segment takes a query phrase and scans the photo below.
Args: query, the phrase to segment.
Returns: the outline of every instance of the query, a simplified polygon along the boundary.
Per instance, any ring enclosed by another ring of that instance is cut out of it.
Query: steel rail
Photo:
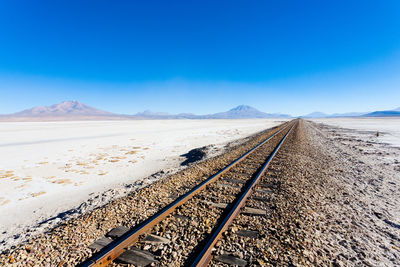
[[[286,129],[291,123],[285,126],[247,152],[224,168],[215,174],[199,184],[183,195],[179,197],[171,203],[146,220],[127,232],[117,240],[114,241],[95,254],[90,258],[78,265],[82,267],[97,266],[106,266],[110,263],[125,251],[125,248],[135,243],[139,238],[139,237],[147,232],[169,215],[177,208],[182,205],[203,190],[208,185],[217,180],[221,176],[246,158],[259,147],[263,145],[279,133]]]
[[[221,222],[208,238],[206,243],[202,249],[191,263],[191,267],[200,267],[207,266],[211,260],[212,256],[212,250],[217,242],[232,223],[235,218],[239,215],[241,209],[244,205],[247,199],[251,194],[255,187],[259,182],[262,177],[269,166],[270,163],[292,130],[297,123],[296,122],[289,130],[276,147],[271,154],[268,159],[254,178],[251,182],[246,188],[242,195],[237,199]]]

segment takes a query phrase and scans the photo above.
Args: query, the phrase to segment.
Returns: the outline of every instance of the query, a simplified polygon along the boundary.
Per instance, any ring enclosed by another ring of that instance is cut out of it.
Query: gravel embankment
[[[204,190],[176,210],[171,217],[168,218],[154,228],[150,233],[171,240],[171,242],[164,244],[150,244],[144,240],[140,240],[133,247],[151,252],[157,261],[157,266],[181,266],[189,264],[194,251],[198,250],[219,221],[224,211],[219,205],[230,204],[239,196],[246,183],[257,173],[259,168],[263,165],[267,157],[273,150],[285,134],[289,127],[272,138],[266,143],[255,151],[247,158],[224,174],[217,180],[211,184]]]
[[[374,141],[370,132],[364,138],[351,136],[355,132],[301,121],[298,129],[281,151],[268,174],[262,180],[272,192],[266,196],[268,200],[263,202],[251,200],[247,205],[268,210],[268,217],[252,217],[240,215],[218,246],[216,254],[230,254],[248,261],[250,265],[275,266],[400,266],[400,208],[400,178],[398,170],[398,160],[399,150]],[[240,229],[256,230],[259,234],[259,238],[242,238],[235,233]],[[226,266],[214,260],[213,265]]]
[[[186,192],[192,187],[222,168],[266,138],[270,131],[266,130],[233,145],[227,148],[227,152],[222,155],[205,160],[168,177],[163,178],[139,190],[135,190],[125,197],[116,199],[101,207],[70,220],[49,231],[31,239],[3,252],[0,256],[0,265],[41,266],[70,266],[81,262],[92,254],[89,245],[115,227],[120,225],[131,227],[151,216],[178,196]],[[150,182],[153,178],[143,180],[142,185]]]

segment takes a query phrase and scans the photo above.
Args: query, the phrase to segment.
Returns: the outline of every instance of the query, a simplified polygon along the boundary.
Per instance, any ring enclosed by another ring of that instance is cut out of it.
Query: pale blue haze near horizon
[[[395,0],[381,1],[232,1],[25,1],[0,1],[0,114],[11,113],[39,105],[49,105],[68,100],[76,99],[91,106],[116,113],[133,114],[147,109],[175,113],[187,112],[201,114],[224,111],[240,104],[246,104],[265,112],[301,115],[315,111],[330,113],[359,112],[400,108],[400,2]]]

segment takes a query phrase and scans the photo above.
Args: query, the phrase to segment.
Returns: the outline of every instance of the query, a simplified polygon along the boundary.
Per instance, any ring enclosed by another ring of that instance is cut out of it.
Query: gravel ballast
[[[218,266],[229,266],[215,259],[231,260],[230,256],[252,266],[400,266],[400,164],[399,160],[400,150],[378,142],[371,133],[356,133],[351,130],[301,120],[272,163],[269,170],[264,176],[258,190],[247,202],[246,207],[266,210],[266,215],[257,216],[241,213],[217,245],[212,264]],[[229,148],[225,154],[193,164],[184,170],[164,178],[105,205],[71,220],[12,249],[3,252],[0,258],[0,265],[41,266],[65,266],[77,264],[93,254],[88,246],[118,225],[131,227],[146,219],[164,206],[202,180],[208,177],[261,141],[266,136],[265,132],[247,139],[244,143]],[[185,216],[182,212],[180,219],[184,221]],[[177,250],[188,249],[176,246]],[[196,228],[195,222],[190,228]]]
[[[94,241],[102,237],[112,229],[120,225],[131,227],[143,221],[200,182],[216,172],[249,150],[270,135],[271,128],[226,146],[224,154],[204,160],[172,175],[164,177],[150,177],[138,183],[142,188],[138,190],[136,184],[132,186],[132,191],[125,196],[115,199],[100,207],[86,212],[76,218],[72,218],[49,231],[38,235],[25,242],[4,251],[0,256],[0,265],[14,264],[26,266],[67,266],[76,265],[92,255],[92,251],[89,247]]]

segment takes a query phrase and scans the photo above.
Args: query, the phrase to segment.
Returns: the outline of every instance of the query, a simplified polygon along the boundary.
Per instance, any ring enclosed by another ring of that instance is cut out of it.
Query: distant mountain
[[[82,116],[106,116],[115,115],[115,114],[105,111],[88,106],[76,100],[71,101],[65,101],[58,104],[55,104],[51,106],[39,106],[16,113],[10,115],[15,116],[24,117],[39,116],[75,116],[77,115]]]
[[[400,116],[400,107],[392,110],[377,111],[365,114],[362,116],[369,117],[396,117]]]
[[[155,112],[147,110],[146,111],[137,113],[135,115],[129,116],[129,118],[134,119],[161,119],[159,120],[166,119],[194,119],[198,118],[198,116],[190,113],[171,114],[164,112]]]
[[[20,112],[15,113],[6,115],[0,115],[0,120],[5,121],[45,121],[68,120],[88,120],[95,119],[93,120],[110,119],[125,119],[129,118],[125,115],[120,115],[109,112],[91,107],[80,102],[76,100],[66,101],[56,104],[49,106],[39,106],[29,109],[24,110]]]
[[[181,116],[174,114],[170,114],[162,112],[140,112],[128,117],[132,119],[151,119],[156,120],[175,119],[183,119],[187,118],[185,116]]]
[[[244,105],[240,105],[228,111],[203,116],[204,118],[215,119],[234,119],[255,118],[285,118],[290,117],[289,115],[276,113],[272,114],[262,112],[250,106]]]
[[[72,120],[116,120],[139,119],[239,119],[262,118],[288,118],[292,116],[278,113],[267,113],[260,111],[253,107],[246,105],[240,105],[227,111],[212,114],[202,115],[197,115],[189,113],[171,114],[164,112],[155,112],[148,110],[131,115],[117,114],[95,108],[84,104],[76,100],[71,101],[66,101],[50,106],[39,106],[12,114],[0,115],[0,121],[49,121]],[[321,112],[314,112],[300,117],[309,118],[322,118],[345,117],[387,117],[400,116],[400,107],[392,110],[378,111],[369,113],[363,112],[340,113],[328,114]]]
[[[303,116],[301,117],[308,118],[325,118],[346,117],[387,117],[400,116],[400,106],[399,108],[391,110],[379,111],[369,112],[371,113],[365,112],[359,112],[341,113],[327,114],[320,112],[314,112]]]
[[[306,115],[300,117],[311,118],[320,118],[327,117],[330,115],[320,112],[313,112]]]
[[[0,115],[0,121],[49,121],[72,120],[93,120],[146,119],[234,119],[257,118],[285,118],[290,117],[289,115],[276,113],[272,114],[262,112],[250,106],[242,105],[236,107],[228,111],[206,115],[197,115],[189,113],[171,114],[163,112],[155,112],[148,110],[131,115],[127,115],[117,114],[94,108],[84,104],[76,100],[71,101],[65,101],[61,103],[50,106],[39,106],[16,113],[4,115]]]
[[[301,117],[308,118],[330,118],[347,117],[357,117],[366,114],[366,112],[358,112],[340,113],[328,114],[320,112],[315,112],[308,114]]]
[[[271,114],[262,112],[250,106],[244,105],[240,105],[230,110],[223,112],[213,114],[203,115],[197,115],[189,113],[184,113],[173,115],[167,113],[155,112],[147,111],[135,114],[133,117],[148,119],[234,119],[257,118],[286,118],[291,116],[284,114]]]
[[[377,111],[373,112],[363,115],[365,117],[396,117],[400,116],[400,111],[394,110],[389,110],[387,111]]]
[[[335,113],[328,116],[332,117],[355,117],[364,115],[368,112],[350,112],[348,113]]]
[[[136,113],[134,116],[145,117],[149,117],[156,116],[154,117],[161,116],[168,116],[172,115],[166,112],[154,112],[150,110],[144,110],[146,111]]]

